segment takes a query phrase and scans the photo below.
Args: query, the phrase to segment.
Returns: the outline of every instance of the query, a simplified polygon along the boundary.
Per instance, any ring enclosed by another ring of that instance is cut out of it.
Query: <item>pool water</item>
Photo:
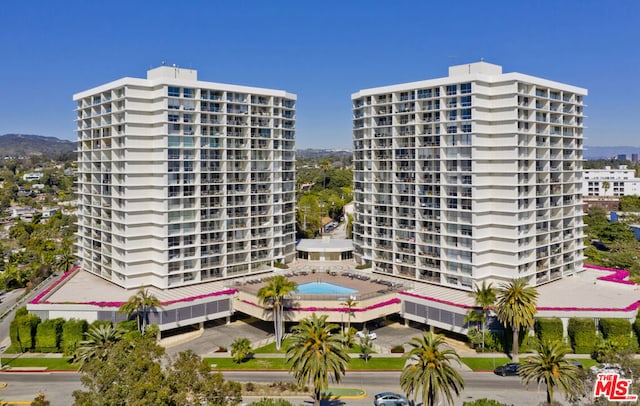
[[[323,282],[312,282],[298,285],[296,293],[303,294],[348,294],[357,293],[358,291],[353,289],[329,283]]]

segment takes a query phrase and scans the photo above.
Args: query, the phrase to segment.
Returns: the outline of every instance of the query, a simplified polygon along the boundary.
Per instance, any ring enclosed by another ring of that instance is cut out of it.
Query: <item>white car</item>
[[[369,339],[374,340],[377,338],[377,334],[374,332],[366,332],[366,334],[365,335],[365,331],[357,331],[355,334],[356,337],[361,338],[365,338],[365,336],[368,336]]]
[[[608,363],[604,363],[599,366],[591,366],[590,371],[595,375],[596,375],[600,373],[616,373],[620,375],[621,376],[625,376],[625,372],[623,368],[618,364],[616,363],[612,364]]]

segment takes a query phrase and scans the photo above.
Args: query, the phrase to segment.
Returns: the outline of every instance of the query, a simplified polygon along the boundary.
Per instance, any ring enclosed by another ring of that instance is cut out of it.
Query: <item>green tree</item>
[[[610,189],[610,183],[607,181],[603,181],[602,183],[602,187],[604,190],[604,195],[606,195],[608,190]]]
[[[540,343],[537,354],[529,359],[519,367],[518,373],[521,379],[524,384],[534,381],[538,383],[544,382],[546,386],[547,404],[552,404],[554,391],[554,388],[558,388],[568,396],[576,394],[576,389],[582,386],[579,367],[568,361],[565,357],[570,351],[561,341],[555,340]]]
[[[85,339],[79,343],[73,358],[74,362],[80,365],[81,371],[85,364],[95,359],[104,360],[113,346],[122,340],[126,332],[121,327],[108,324],[93,325],[85,334]]]
[[[286,354],[286,363],[300,386],[308,384],[313,384],[314,406],[320,406],[321,391],[328,389],[328,380],[331,375],[336,383],[340,383],[350,359],[342,344],[340,336],[332,333],[340,329],[338,325],[326,323],[327,315],[318,317],[314,312],[311,317],[303,319],[298,325],[294,326],[290,345]]]
[[[249,406],[294,406],[291,402],[287,401],[288,400],[280,399],[263,398],[261,399],[253,402],[248,405]]]
[[[345,306],[347,309],[347,331],[349,331],[351,326],[350,321],[351,317],[354,315],[353,309],[358,303],[353,297],[349,297],[348,299],[343,302],[340,303],[341,306]]]
[[[434,335],[430,332],[426,332],[420,337],[414,337],[408,344],[412,349],[404,355],[408,362],[400,375],[400,384],[403,391],[415,401],[419,398],[425,406],[433,406],[438,404],[441,398],[451,405],[454,400],[454,393],[457,397],[464,388],[464,380],[451,364],[452,359],[460,363],[459,355],[453,349],[440,349],[444,342],[442,335]]]
[[[236,405],[242,400],[240,384],[232,381],[225,381],[221,372],[211,373],[211,368],[204,360],[192,351],[188,350],[179,354],[166,373],[166,381],[170,388],[171,405],[215,405],[219,406]]]
[[[180,406],[203,404],[214,406],[236,405],[241,401],[240,384],[233,382],[225,381],[220,373],[211,374],[210,368],[201,358],[191,351],[179,353],[173,363],[167,359],[164,348],[156,343],[157,328],[152,326],[142,334],[136,331],[124,338],[108,349],[105,359],[93,358],[86,363],[82,371],[81,383],[86,390],[73,391],[74,405],[90,406],[126,405],[157,406],[155,405]]]
[[[373,352],[373,346],[371,338],[370,338],[367,330],[363,329],[364,334],[360,339],[360,355],[365,361],[367,364]]]
[[[46,399],[45,394],[43,393],[39,393],[30,404],[30,406],[50,406],[50,401]],[[2,403],[3,405],[6,403]]]
[[[280,350],[284,333],[284,321],[283,298],[296,290],[297,284],[289,280],[284,275],[277,275],[267,279],[266,285],[259,289],[257,295],[260,301],[264,305],[271,306],[274,325],[275,341],[277,350]]]
[[[161,304],[158,298],[153,295],[149,294],[148,290],[144,289],[140,289],[136,295],[130,297],[127,302],[121,305],[118,311],[121,314],[125,314],[130,318],[134,313],[136,316],[137,324],[140,332],[144,332],[145,325],[148,321],[148,313]]]
[[[513,335],[512,356],[513,362],[518,362],[518,355],[519,335],[521,328],[529,329],[533,326],[538,294],[537,290],[533,287],[527,286],[527,281],[523,278],[516,278],[509,283],[501,284],[497,294],[497,298],[495,311],[498,318],[505,327],[511,327],[513,331]]]
[[[494,288],[492,283],[486,284],[486,281],[483,281],[481,286],[476,285],[473,291],[470,295],[474,300],[475,305],[481,308],[479,320],[482,326],[482,350],[484,353],[485,347],[485,334],[487,317],[491,307],[495,304],[496,298],[496,290]]]
[[[64,246],[61,253],[57,255],[56,262],[56,267],[59,272],[64,273],[70,270],[74,264],[76,260],[76,256],[72,252],[70,246]]]
[[[237,338],[232,342],[231,346],[231,350],[230,352],[234,362],[240,363],[246,359],[251,355],[251,343],[248,338]]]

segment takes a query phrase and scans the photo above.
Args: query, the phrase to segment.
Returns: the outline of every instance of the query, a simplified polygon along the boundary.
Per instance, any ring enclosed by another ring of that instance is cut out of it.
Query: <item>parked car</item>
[[[365,336],[368,336],[369,339],[374,340],[377,338],[377,334],[374,332],[357,331],[355,334],[356,337],[361,338],[365,338]]]
[[[390,392],[382,392],[374,396],[374,406],[408,406],[409,404],[408,400],[402,395]]]
[[[621,376],[625,376],[625,372],[623,368],[619,364],[615,363],[604,363],[599,366],[592,366],[589,371],[596,375],[602,373],[615,373]]]
[[[509,363],[495,368],[494,372],[496,375],[507,376],[513,376],[518,375],[518,371],[520,364],[516,363]]]

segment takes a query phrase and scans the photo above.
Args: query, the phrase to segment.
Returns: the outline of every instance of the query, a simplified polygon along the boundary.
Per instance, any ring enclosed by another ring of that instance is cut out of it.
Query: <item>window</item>
[[[467,107],[471,106],[471,96],[462,96],[461,99],[461,106],[463,107]]]
[[[169,114],[168,117],[168,121],[171,122],[178,122],[179,118],[179,115],[177,114]]]
[[[449,121],[453,121],[456,120],[457,116],[457,112],[456,110],[453,110],[449,111]]]
[[[464,83],[460,85],[460,90],[461,94],[467,94],[471,93],[471,83]]]
[[[470,120],[472,117],[471,109],[462,109],[461,112],[461,119],[466,120]]]
[[[454,126],[448,126],[447,129],[447,133],[450,134],[456,134],[457,132],[457,126],[453,125]]]
[[[168,96],[173,97],[180,97],[180,88],[178,87],[168,87]]]
[[[418,96],[417,94],[418,99],[428,98],[432,97],[432,90],[430,89],[421,89],[419,90],[418,91]]]
[[[471,124],[463,124],[462,127],[462,132],[465,133],[471,133],[472,131],[472,129]]]
[[[457,93],[457,85],[449,85],[445,87],[447,88],[446,89],[447,95],[456,95]]]
[[[180,108],[180,103],[179,99],[174,99],[172,98],[168,100],[168,109],[172,109],[179,110]]]
[[[188,88],[184,88],[183,91],[183,96],[186,98],[194,98],[194,89]]]

